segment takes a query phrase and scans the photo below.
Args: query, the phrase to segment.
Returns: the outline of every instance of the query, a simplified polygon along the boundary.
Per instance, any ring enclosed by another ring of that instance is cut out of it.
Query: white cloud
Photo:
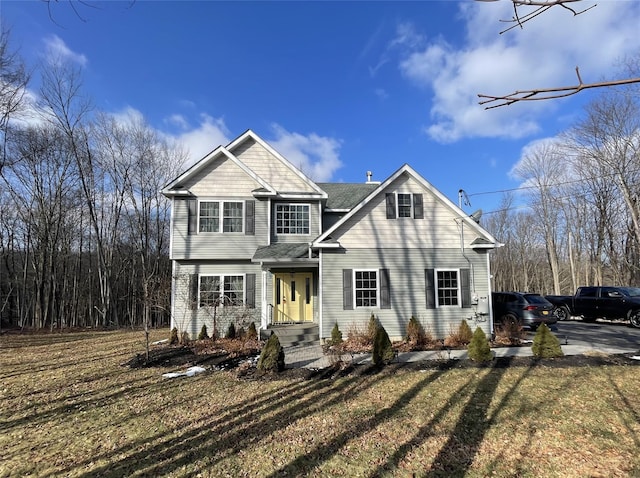
[[[407,50],[399,68],[403,75],[417,85],[433,92],[430,122],[424,130],[434,139],[441,142],[452,142],[467,137],[497,137],[520,138],[539,131],[542,116],[558,110],[562,101],[529,102],[487,111],[478,104],[478,93],[502,95],[525,89],[563,86],[576,84],[575,66],[579,66],[584,82],[598,81],[614,68],[616,61],[627,55],[637,54],[640,47],[640,37],[637,33],[637,26],[640,22],[640,2],[601,2],[596,8],[577,16],[562,8],[553,8],[518,28],[500,35],[499,31],[506,26],[498,20],[511,18],[513,14],[512,2],[467,2],[461,6],[461,16],[466,34],[462,46],[455,46],[440,38],[432,40],[427,45]],[[415,41],[407,42],[406,38],[417,38],[405,33],[406,26],[398,34],[394,44],[417,45]]]
[[[215,118],[207,114],[202,113],[199,119],[199,123],[194,129],[188,129],[189,125],[183,117],[184,123],[184,131],[173,138],[186,146],[189,158],[187,161],[186,167],[190,166],[202,158],[207,154],[220,145],[227,145],[230,141],[229,136],[229,132],[222,118]]]
[[[290,162],[301,170],[313,180],[318,182],[329,181],[336,170],[342,166],[338,151],[341,145],[340,141],[333,138],[320,136],[314,133],[305,136],[298,133],[289,132],[275,123],[273,129],[276,136],[275,140],[266,140],[272,146]]]
[[[87,57],[83,54],[77,53],[71,50],[61,38],[56,35],[52,35],[44,39],[46,55],[48,61],[55,64],[67,61],[78,64],[83,67],[88,63]]]

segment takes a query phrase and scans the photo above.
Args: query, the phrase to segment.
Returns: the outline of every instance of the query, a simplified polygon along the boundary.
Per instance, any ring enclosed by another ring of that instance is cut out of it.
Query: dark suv
[[[553,324],[557,322],[557,318],[554,313],[554,306],[541,295],[532,293],[506,292],[492,292],[492,299],[494,322],[496,325],[500,325],[511,322],[517,322],[523,326],[527,326],[534,330],[542,323],[549,324]]]

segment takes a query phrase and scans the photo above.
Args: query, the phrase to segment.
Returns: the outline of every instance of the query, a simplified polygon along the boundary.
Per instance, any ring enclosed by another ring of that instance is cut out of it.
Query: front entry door
[[[276,273],[274,277],[274,323],[284,323],[307,322],[313,321],[313,275],[309,272],[296,272],[294,273]]]

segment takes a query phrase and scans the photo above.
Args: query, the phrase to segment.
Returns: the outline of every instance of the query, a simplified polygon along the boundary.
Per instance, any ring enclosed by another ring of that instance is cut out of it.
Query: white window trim
[[[246,207],[245,200],[241,199],[198,199],[197,218],[197,228],[198,234],[244,234],[245,230],[246,214]],[[218,230],[216,231],[200,231],[200,221],[201,217],[200,212],[200,206],[202,202],[207,203],[218,203],[219,207]],[[242,203],[242,210],[241,231],[227,232],[223,232],[224,216],[224,203]]]
[[[311,203],[283,202],[278,202],[274,204],[274,231],[275,235],[284,236],[307,236],[311,234]],[[282,205],[291,206],[306,206],[308,209],[309,224],[308,225],[309,232],[300,234],[288,233],[278,233],[278,206]]]
[[[460,268],[440,268],[438,269],[434,269],[434,284],[435,304],[436,308],[462,308],[462,300],[460,276]],[[457,305],[440,305],[439,303],[438,290],[439,292],[438,281],[438,272],[450,272],[455,270],[457,281]]]
[[[380,309],[380,274],[379,269],[354,269],[352,279],[353,290],[352,294],[353,300],[353,305],[354,309]],[[357,306],[356,285],[356,272],[376,272],[376,306]]]
[[[396,197],[395,205],[396,209],[396,219],[414,219],[415,214],[414,209],[414,198],[413,200],[414,193],[409,192],[397,191],[396,193],[395,191]],[[410,216],[406,217],[401,217],[399,213],[400,209],[399,199],[399,195],[406,195],[410,196]]]
[[[246,304],[246,273],[236,273],[214,274],[209,274],[207,273],[203,274],[198,274],[198,294],[197,299],[198,309],[208,306],[201,305],[201,283],[203,277],[220,277],[220,293],[222,297],[224,294],[224,278],[232,276],[239,277],[243,277],[243,302],[242,306]],[[225,307],[223,300],[222,303],[217,307]]]

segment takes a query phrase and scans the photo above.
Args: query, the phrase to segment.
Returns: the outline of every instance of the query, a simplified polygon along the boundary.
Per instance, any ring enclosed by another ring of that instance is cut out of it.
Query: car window
[[[596,297],[597,295],[597,288],[595,287],[582,287],[579,291],[579,297]]]
[[[527,294],[524,296],[528,302],[532,304],[545,305],[552,305],[545,298],[538,294]]]
[[[640,297],[640,288],[632,287],[624,287],[619,289],[631,297]]]

